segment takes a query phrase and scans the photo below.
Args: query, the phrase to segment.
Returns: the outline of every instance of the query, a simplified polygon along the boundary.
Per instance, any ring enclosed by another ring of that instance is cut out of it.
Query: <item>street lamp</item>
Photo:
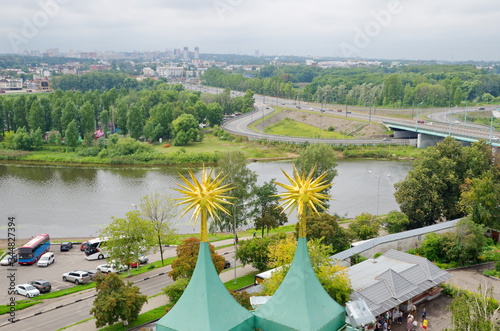
[[[236,207],[241,206],[246,206],[245,202],[240,204],[233,204],[233,223],[234,243],[234,279],[233,284],[237,284],[236,277],[237,256],[237,244],[238,238],[237,240],[236,225]]]
[[[378,176],[374,174],[370,169],[368,172],[377,178],[378,182],[377,189],[377,205],[376,214],[378,217],[379,213],[379,209],[380,191],[380,181],[382,177],[383,176]],[[385,175],[388,177],[389,177],[392,175],[390,174]]]
[[[421,103],[417,104],[416,113],[416,131],[418,131],[418,127],[419,115],[419,106],[423,104],[423,102],[419,102]]]

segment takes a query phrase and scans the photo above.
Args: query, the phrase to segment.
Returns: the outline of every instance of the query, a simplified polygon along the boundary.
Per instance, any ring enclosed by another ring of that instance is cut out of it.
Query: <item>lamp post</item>
[[[377,183],[378,181],[377,188],[377,203],[376,214],[378,217],[379,213],[379,209],[380,191],[380,181],[382,177],[383,176],[378,176],[374,174],[370,169],[368,172],[377,178]],[[388,177],[389,177],[392,175],[390,174],[385,175]]]
[[[423,102],[419,102],[421,103],[417,104],[416,113],[416,131],[418,131],[418,127],[419,115],[419,106],[423,104]]]
[[[238,238],[237,240],[236,225],[236,208],[239,206],[246,206],[245,202],[240,204],[233,204],[233,224],[234,244],[234,279],[233,284],[237,284],[236,277],[236,273],[237,259],[236,255],[237,251],[237,244]]]

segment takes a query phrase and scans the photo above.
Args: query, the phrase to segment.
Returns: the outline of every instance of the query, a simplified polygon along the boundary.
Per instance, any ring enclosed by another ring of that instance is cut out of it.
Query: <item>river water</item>
[[[111,217],[122,217],[140,203],[142,197],[153,192],[168,193],[175,197],[179,197],[179,193],[173,189],[180,182],[178,173],[186,174],[186,168],[180,167],[156,168],[105,168],[38,167],[26,166],[0,165],[0,238],[7,238],[7,217],[16,216],[16,226],[17,238],[27,238],[37,233],[47,232],[53,237],[78,237],[97,236],[101,227],[111,223]],[[402,180],[412,167],[411,161],[340,160],[337,167],[338,174],[330,191],[333,199],[330,203],[330,212],[345,217],[354,217],[363,212],[384,214],[399,207],[394,198],[394,184]],[[288,183],[281,169],[291,174],[292,162],[260,162],[249,164],[249,168],[258,174],[258,185],[273,178],[279,182]],[[176,226],[179,233],[188,233],[199,232],[189,222],[189,215],[177,220]],[[200,168],[193,168],[196,174],[200,174]],[[291,217],[289,221],[293,223],[297,220]]]

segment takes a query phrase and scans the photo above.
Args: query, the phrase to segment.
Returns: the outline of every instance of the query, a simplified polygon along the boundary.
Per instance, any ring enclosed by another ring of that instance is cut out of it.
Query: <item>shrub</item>
[[[89,148],[85,148],[78,150],[77,155],[82,156],[80,157],[97,156],[100,154],[100,149],[97,147],[87,147]]]

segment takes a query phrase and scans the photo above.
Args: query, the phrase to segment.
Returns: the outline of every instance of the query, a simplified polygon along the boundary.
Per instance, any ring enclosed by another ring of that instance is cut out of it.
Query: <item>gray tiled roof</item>
[[[374,315],[379,315],[420,294],[428,290],[451,277],[448,272],[440,269],[423,257],[416,256],[395,250],[389,250],[377,259],[370,259],[349,268],[348,273],[352,287],[355,292],[351,295],[351,299],[364,299]]]
[[[331,259],[338,260],[344,260],[356,254],[358,254],[378,245],[390,242],[413,237],[416,236],[434,232],[450,228],[455,226],[459,219],[454,220],[440,223],[425,227],[388,235],[380,237],[374,238],[359,245],[343,251],[331,256]]]

